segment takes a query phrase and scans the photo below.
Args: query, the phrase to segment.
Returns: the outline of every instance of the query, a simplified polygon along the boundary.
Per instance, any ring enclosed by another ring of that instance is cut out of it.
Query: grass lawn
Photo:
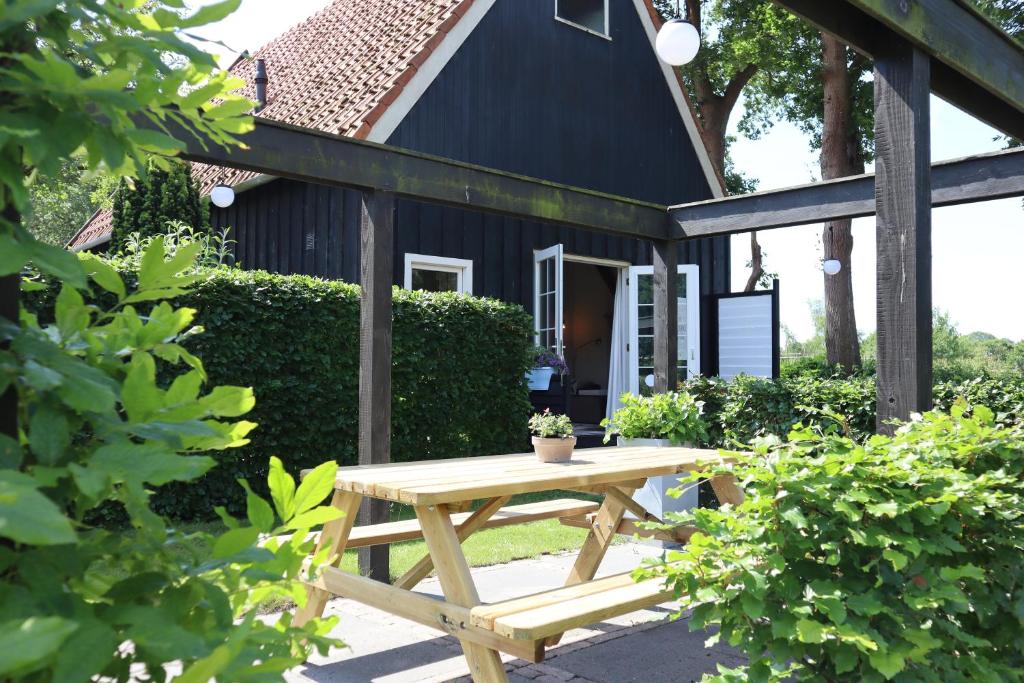
[[[525,524],[482,530],[472,535],[463,545],[470,567],[486,566],[579,548],[587,533],[586,529],[564,526],[555,518]],[[392,580],[403,574],[428,552],[424,541],[408,541],[390,545],[390,571]],[[515,496],[509,504],[522,504],[562,498],[575,498],[599,501],[601,497],[573,492],[555,491]],[[345,571],[357,573],[357,554],[354,549],[343,554],[341,568]],[[391,520],[414,518],[415,514],[410,506],[393,505]],[[183,526],[185,530],[195,529],[217,534],[224,529],[218,522]],[[277,602],[264,605],[260,611],[287,609],[290,605]],[[474,509],[484,502],[476,501]]]

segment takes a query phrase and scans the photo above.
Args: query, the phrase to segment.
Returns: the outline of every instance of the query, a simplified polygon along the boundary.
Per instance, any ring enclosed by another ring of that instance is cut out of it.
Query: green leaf
[[[29,444],[32,451],[41,463],[48,465],[53,465],[59,462],[65,455],[71,441],[70,426],[66,416],[62,411],[47,403],[39,404],[29,420]]]
[[[298,515],[322,503],[325,499],[334,489],[338,466],[336,462],[330,461],[321,464],[305,475],[295,494],[294,500],[295,506],[295,514]]]
[[[100,287],[109,292],[116,294],[119,299],[123,299],[126,294],[126,289],[122,279],[115,269],[102,259],[92,254],[79,254],[86,272]]]
[[[799,619],[796,624],[797,637],[800,642],[817,644],[825,641],[825,627],[819,622],[813,620],[803,619]]]
[[[880,517],[887,517],[891,518],[895,517],[898,511],[898,504],[894,501],[888,501],[883,503],[871,504],[866,505],[865,508],[870,514]]]
[[[159,443],[148,443],[138,444],[125,440],[111,443],[97,449],[88,464],[89,469],[97,469],[109,475],[115,483],[124,481],[161,485],[173,481],[189,481],[202,475],[216,464],[212,458],[205,456],[181,456]]]
[[[0,675],[8,675],[18,671],[30,671],[38,668],[59,650],[62,644],[78,627],[77,622],[54,616],[34,617],[24,620],[12,620],[0,623]]]
[[[904,669],[906,664],[905,659],[900,655],[889,650],[884,650],[873,653],[869,655],[869,661],[872,667],[887,679],[891,679]]]
[[[131,422],[142,422],[147,420],[157,413],[163,406],[163,397],[159,389],[156,385],[156,373],[155,362],[152,356],[143,352],[136,352],[133,356],[126,376],[122,386],[122,403]]]
[[[835,653],[834,660],[835,670],[837,674],[844,674],[854,670],[858,665],[860,656],[858,651],[852,647],[842,647]]]
[[[119,642],[116,634],[110,626],[98,620],[92,620],[71,634],[60,648],[60,655],[57,659],[53,674],[53,683],[86,683],[93,680],[94,672],[102,671],[114,657]]]
[[[285,523],[295,517],[295,486],[293,478],[286,472],[280,459],[275,456],[271,456],[268,477],[268,486],[278,515]]]
[[[986,580],[986,573],[979,567],[972,564],[967,564],[959,567],[944,567],[940,569],[940,577],[946,581],[957,581],[963,578],[969,578],[981,581]]]
[[[243,479],[238,479],[239,484],[245,489],[246,493],[247,516],[251,524],[263,533],[269,533],[274,527],[275,518],[273,510],[270,504],[252,491],[247,481]]]
[[[70,522],[57,505],[47,497],[36,490],[36,484],[32,478],[19,472],[4,470],[0,472],[0,537],[5,537],[20,543],[31,545],[57,545],[77,542],[77,537]]]
[[[891,562],[894,568],[898,571],[902,569],[907,565],[908,559],[905,555],[891,548],[888,548],[883,551],[883,557]]]
[[[331,506],[323,506],[298,514],[286,524],[286,528],[293,530],[300,530],[309,529],[339,518],[344,514],[338,509]]]
[[[252,389],[247,387],[218,386],[200,400],[200,404],[212,415],[229,418],[238,417],[247,413],[255,406],[255,398]]]
[[[218,559],[224,559],[249,548],[255,544],[259,536],[259,529],[252,527],[240,527],[242,528],[231,529],[219,536],[214,543],[212,551],[214,557]]]
[[[19,243],[14,241],[11,237],[7,236],[0,239],[0,275],[8,275],[20,272],[29,258],[29,251]]]
[[[802,529],[807,527],[807,520],[799,508],[795,507],[788,507],[781,512],[780,516],[795,528]]]
[[[76,256],[72,253],[63,249],[37,241],[25,245],[29,257],[36,267],[42,272],[53,276],[65,283],[83,290],[86,285],[86,277],[85,270]]]

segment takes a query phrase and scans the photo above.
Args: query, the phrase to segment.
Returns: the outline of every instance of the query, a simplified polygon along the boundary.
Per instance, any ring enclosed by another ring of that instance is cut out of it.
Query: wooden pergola
[[[391,300],[394,201],[402,198],[579,227],[648,240],[653,244],[655,313],[655,390],[666,391],[677,386],[676,281],[677,241],[873,215],[877,215],[878,426],[931,407],[932,373],[931,207],[1024,195],[1024,150],[1014,150],[930,165],[929,96],[932,92],[1005,133],[1024,139],[1024,50],[963,0],[774,0],[875,61],[876,173],[786,189],[668,207],[581,189],[261,119],[244,139],[247,147],[226,149],[198,140],[185,130],[170,130],[179,140],[189,140],[184,159],[316,183],[356,189],[362,191],[359,458],[361,465],[390,461],[391,413]],[[387,546],[378,546],[360,559],[363,570],[382,580],[388,580]],[[386,522],[387,510],[379,503],[361,510],[361,524]]]

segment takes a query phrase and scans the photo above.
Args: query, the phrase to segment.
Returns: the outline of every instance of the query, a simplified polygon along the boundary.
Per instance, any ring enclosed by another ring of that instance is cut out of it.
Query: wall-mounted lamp
[[[823,269],[826,274],[830,276],[838,275],[842,268],[841,262],[836,259],[828,259],[823,262]]]

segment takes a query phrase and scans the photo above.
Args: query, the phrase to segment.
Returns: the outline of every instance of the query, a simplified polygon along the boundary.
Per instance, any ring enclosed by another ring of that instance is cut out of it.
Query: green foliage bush
[[[188,341],[187,348],[202,358],[212,382],[252,386],[257,400],[251,418],[260,425],[247,446],[217,456],[219,465],[198,482],[165,487],[154,497],[155,510],[184,519],[209,519],[216,504],[238,514],[244,510],[244,497],[233,482],[241,476],[257,483],[265,480],[268,457],[278,455],[292,474],[332,459],[343,466],[357,464],[359,287],[312,278],[223,268],[210,271],[178,303],[197,309],[196,322],[206,330]],[[392,461],[407,461],[514,452],[528,450],[526,423],[531,409],[525,384],[532,320],[520,306],[452,293],[413,292],[394,289],[392,392]]]
[[[760,440],[753,454],[734,453],[737,462],[697,476],[735,474],[746,494],[740,506],[669,515],[676,523],[692,523],[700,530],[682,550],[638,574],[665,576],[682,596],[682,609],[692,609],[690,628],[721,627],[715,636],[746,652],[750,665],[735,669],[720,668],[713,681],[981,681],[1024,681],[1024,482],[1024,427],[995,425],[992,412],[978,405],[968,419],[963,401],[950,414],[930,413],[902,427],[894,437],[875,436],[865,442],[805,427],[794,430],[785,444],[776,438]]]
[[[797,424],[831,424],[836,420],[826,413],[841,414],[845,428],[853,438],[864,439],[875,433],[875,379],[869,376],[825,377],[810,373],[781,378],[777,380],[740,376],[731,381],[712,378],[697,377],[682,383],[681,388],[704,403],[704,413],[709,435],[704,444],[712,446],[724,446],[747,443],[760,436],[786,434]],[[989,406],[994,412],[996,423],[1007,425],[1024,421],[1024,382],[981,378],[959,382],[942,382],[935,385],[933,394],[936,408],[949,411],[958,398],[966,399],[968,415],[973,405]]]
[[[183,224],[197,230],[209,229],[208,207],[202,202],[198,185],[191,173],[191,166],[188,162],[172,161],[163,168],[153,165],[142,179],[121,179],[113,197],[111,248],[116,251],[125,247],[129,234],[136,233],[144,238],[168,232],[168,224],[172,222]]]

